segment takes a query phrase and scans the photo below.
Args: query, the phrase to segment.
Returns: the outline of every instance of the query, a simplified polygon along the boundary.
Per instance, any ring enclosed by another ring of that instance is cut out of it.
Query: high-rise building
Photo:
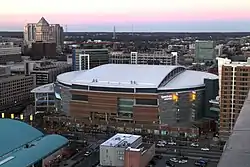
[[[224,61],[224,63],[222,66],[221,74],[220,79],[221,77],[220,100],[220,134],[222,138],[226,138],[229,136],[232,131],[234,126],[242,107],[249,90],[250,86],[250,60],[249,58],[247,62],[236,62]]]
[[[76,70],[86,70],[91,69],[98,66],[106,64],[110,63],[109,62],[109,53],[108,49],[75,49],[73,52],[72,59],[73,69]]]
[[[210,62],[214,60],[216,56],[215,47],[215,42],[211,41],[201,41],[197,40],[196,42],[195,40],[195,58],[197,62],[206,62],[210,61]]]
[[[29,23],[25,25],[24,30],[24,44],[29,46],[30,47],[33,42],[49,42],[56,43],[57,45],[57,47],[61,47],[63,44],[63,28],[58,24],[50,24],[46,21],[44,17],[42,17],[39,21],[38,23]]]

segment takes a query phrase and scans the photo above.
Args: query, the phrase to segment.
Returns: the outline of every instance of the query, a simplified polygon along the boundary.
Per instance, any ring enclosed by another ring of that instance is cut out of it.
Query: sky
[[[19,30],[23,30],[24,25],[27,23],[38,22],[43,15],[49,23],[58,23],[65,27],[67,26],[67,31],[113,31],[113,27],[116,26],[116,31],[131,31],[138,32],[142,31],[149,32],[204,32],[202,31],[209,32],[218,31],[222,32],[243,31],[250,31],[250,0],[171,0],[70,0],[4,0],[0,6],[0,30],[8,30],[12,31]]]

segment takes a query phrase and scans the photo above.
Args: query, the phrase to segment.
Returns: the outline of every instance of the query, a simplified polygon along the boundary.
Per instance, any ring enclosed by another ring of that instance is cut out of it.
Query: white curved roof
[[[75,78],[80,76],[84,74],[83,73],[86,71],[75,71],[71,72],[68,72],[61,74],[57,76],[57,81],[64,84],[68,85],[72,85],[73,82],[74,84],[74,80]]]
[[[71,85],[73,84],[103,87],[136,88],[157,88],[161,90],[179,89],[196,87],[204,85],[204,78],[208,78],[217,79],[218,76],[209,73],[196,71],[186,70],[175,77],[169,82],[164,86],[158,88],[160,84],[167,75],[173,70],[180,66],[175,66],[153,65],[144,65],[122,64],[105,64],[107,65],[102,65],[87,71],[75,71],[62,74],[57,77],[58,81],[64,84]]]
[[[31,89],[31,93],[53,93],[54,91],[54,83],[50,83],[50,84],[43,85],[35,88],[32,90]]]
[[[218,79],[218,76],[210,73],[198,71],[188,70],[186,70],[186,71],[180,74],[174,78],[164,86],[157,89],[160,90],[170,90],[181,89],[185,89],[199,87],[204,85],[204,79]]]

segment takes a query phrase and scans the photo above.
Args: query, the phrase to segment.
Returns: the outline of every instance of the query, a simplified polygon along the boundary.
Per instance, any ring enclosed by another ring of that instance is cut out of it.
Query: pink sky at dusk
[[[22,27],[27,23],[38,22],[43,15],[47,19],[49,23],[53,23],[73,25],[82,24],[104,24],[111,23],[113,24],[140,23],[169,22],[208,21],[221,20],[225,21],[238,20],[250,20],[250,0],[241,0],[237,1],[233,0],[160,0],[128,0],[124,1],[120,0],[73,0],[72,2],[67,0],[45,0],[37,2],[33,0],[9,0],[1,2],[0,19],[0,30],[2,24],[5,27],[9,27],[13,26],[18,27]]]

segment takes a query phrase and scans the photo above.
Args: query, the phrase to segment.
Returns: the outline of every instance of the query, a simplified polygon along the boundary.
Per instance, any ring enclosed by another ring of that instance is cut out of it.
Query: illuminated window
[[[173,101],[177,102],[178,100],[178,94],[176,93],[171,95],[173,96],[172,97]]]
[[[191,92],[190,97],[191,95],[190,100],[191,101],[195,101],[197,97],[196,92],[192,91],[194,92]]]

